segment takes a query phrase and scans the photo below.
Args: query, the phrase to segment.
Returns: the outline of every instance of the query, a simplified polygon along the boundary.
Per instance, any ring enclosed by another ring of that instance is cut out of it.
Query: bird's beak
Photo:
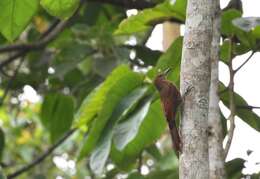
[[[164,75],[168,75],[169,73],[172,69],[171,68],[167,68],[163,73]]]

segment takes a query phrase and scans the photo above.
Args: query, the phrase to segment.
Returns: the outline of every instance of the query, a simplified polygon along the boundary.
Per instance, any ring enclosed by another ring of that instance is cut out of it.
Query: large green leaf
[[[150,175],[145,176],[145,179],[178,179],[179,177],[179,175],[178,168],[176,169],[160,170],[151,172],[151,173],[148,174]]]
[[[229,36],[231,36],[235,34],[235,31],[238,29],[233,25],[232,21],[236,18],[242,17],[240,16],[242,15],[240,11],[233,9],[232,9],[222,12],[221,19],[221,31],[224,35]]]
[[[52,15],[60,18],[63,19],[69,18],[75,11],[77,8],[79,4],[80,0],[41,0],[41,2],[40,2],[43,8],[47,10],[46,11]]]
[[[221,20],[221,33],[226,36],[230,38],[232,37],[233,38],[235,37],[245,46],[253,48],[255,46],[256,40],[255,42],[255,37],[250,33],[240,29],[232,23],[235,19],[239,18],[242,16],[241,12],[234,9],[230,9],[230,10],[225,11],[222,13]]]
[[[104,130],[103,131],[95,149],[92,153],[90,157],[90,166],[93,172],[97,174],[101,174],[105,165],[105,163],[107,160],[108,156],[110,152],[111,144],[114,131],[114,127],[117,122],[124,118],[124,116],[128,114],[131,109],[135,107],[139,100],[144,96],[147,91],[147,87],[141,87],[134,90],[128,95],[122,99],[120,103],[117,106],[109,120]]]
[[[60,49],[60,51],[55,57],[53,61],[53,68],[55,69],[55,73],[51,76],[62,78],[65,74],[74,69],[78,66],[79,63],[86,59],[87,56],[91,55],[94,51],[91,47],[87,45],[83,45],[76,42],[77,41],[73,41],[69,43],[65,47]]]
[[[227,41],[224,41],[220,48],[220,59],[227,64],[231,58],[231,44],[229,40],[225,40]]]
[[[28,24],[33,16],[36,12],[38,8],[38,0],[1,0],[0,3],[0,30],[4,37],[10,41],[12,41],[19,36]]]
[[[177,170],[178,168],[178,159],[174,151],[172,150],[167,153],[165,154],[164,155],[155,165],[156,168],[162,170],[168,170],[173,169]]]
[[[51,141],[54,142],[61,137],[64,133],[70,129],[73,119],[74,109],[74,105],[73,98],[59,93],[52,93],[54,94],[49,94],[45,96],[42,106],[41,111],[41,121],[46,128],[47,128],[50,133]]]
[[[147,175],[146,176],[142,175],[138,172],[131,173],[128,177],[127,179],[176,179],[180,178],[178,176],[179,174],[178,169],[170,169],[168,170],[156,170],[151,172]]]
[[[152,98],[150,97],[148,97],[141,105],[136,111],[134,111],[132,115],[122,122],[117,124],[114,131],[114,143],[118,150],[123,150],[127,144],[133,140],[136,136],[139,130],[141,123],[142,125],[143,120],[147,114],[151,103],[152,102]]]
[[[153,103],[152,104],[149,110],[147,115],[143,121],[136,136],[124,149],[125,150],[120,151],[114,146],[112,147],[111,156],[113,161],[117,164],[119,168],[126,169],[132,164],[144,149],[155,142],[161,135],[165,129],[166,127],[166,122],[164,118],[159,100],[158,100]]]
[[[154,66],[157,62],[162,53],[161,52],[156,50],[152,50],[149,48],[145,46],[137,45],[135,46],[126,46],[130,49],[134,50],[136,54],[134,55],[136,56],[135,59],[141,59],[145,66],[150,66],[150,65]]]
[[[98,142],[96,147],[94,151],[92,153],[90,157],[90,162],[89,162],[91,170],[96,174],[98,175],[102,174],[103,170],[109,155],[111,147],[112,139],[112,129],[106,128],[102,136]]]
[[[169,75],[168,74],[168,79],[175,83],[176,83],[179,81],[180,73],[180,66],[181,62],[182,50],[183,39],[184,38],[180,37],[176,39],[168,49],[159,59],[155,67],[148,72],[148,76],[152,79],[160,72],[168,68],[171,68],[171,71]]]
[[[0,179],[6,179],[6,177],[1,167],[0,172]]]
[[[132,72],[130,69],[125,66],[121,66],[113,72],[98,90],[97,89],[96,95],[100,95],[98,96],[93,96],[93,100],[96,97],[97,101],[93,101],[87,105],[85,105],[85,108],[89,109],[87,108],[97,105],[94,103],[99,102],[99,109],[95,108],[95,116],[97,116],[92,125],[80,154],[79,158],[86,156],[92,151],[96,144],[104,128],[113,112],[115,108],[122,98],[126,96],[134,89],[142,84],[143,80],[143,76],[137,73]],[[112,80],[116,80],[115,83],[107,84]]]
[[[242,119],[245,122],[252,127],[258,131],[260,131],[260,117],[255,113],[251,110],[246,108],[247,105],[248,107],[248,104],[239,94],[235,93],[235,103],[237,108],[236,111],[236,115]],[[220,98],[222,102],[223,102],[226,107],[229,107],[229,95],[228,91],[226,92],[221,93]],[[221,83],[220,90],[221,91],[223,91],[225,88],[226,87],[222,84]]]
[[[109,93],[108,92],[112,86],[116,84],[120,80],[126,76],[132,73],[128,67],[124,65],[122,65],[115,69],[107,78],[101,85],[94,90],[86,97],[76,115],[76,125],[80,127],[83,127],[87,125],[97,114],[101,109],[105,101],[106,97]]]
[[[245,17],[241,18],[237,18],[232,21],[233,24],[239,28],[247,32],[249,32],[249,31],[254,29],[255,27],[260,25],[260,17]]]
[[[185,18],[185,14],[187,1],[185,0],[176,0],[173,4],[173,1],[168,0],[163,3],[158,5],[153,8],[146,9],[140,12],[136,15],[128,18],[121,22],[118,28],[115,33],[117,35],[130,35],[134,33],[145,31],[149,29],[153,25],[162,21],[163,20],[168,20],[174,18],[180,21],[184,22]]]
[[[232,21],[235,26],[246,32],[247,35],[251,40],[252,41],[256,39],[260,39],[260,17],[244,17],[242,18],[237,18]],[[255,50],[259,50],[259,44],[258,44],[252,49]],[[254,43],[253,45],[255,45]]]
[[[244,168],[244,164],[245,160],[238,158],[235,159],[230,161],[225,164],[226,171],[227,177],[229,179],[237,179],[242,177],[242,169]]]

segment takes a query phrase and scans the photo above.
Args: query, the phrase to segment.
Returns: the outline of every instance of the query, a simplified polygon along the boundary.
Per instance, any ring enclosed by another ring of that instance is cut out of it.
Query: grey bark
[[[183,49],[181,68],[181,91],[184,95],[190,87],[190,91],[184,96],[182,115],[181,131],[183,147],[183,152],[180,157],[180,179],[209,179],[208,138],[207,134],[208,120],[209,94],[210,76],[210,55],[212,36],[212,26],[213,28],[212,19],[213,15],[212,6],[212,1],[204,0],[188,0],[185,31]]]
[[[209,110],[208,119],[209,129],[208,127],[209,133],[208,139],[209,149],[209,163],[210,179],[225,179],[224,157],[223,142],[223,132],[220,115],[219,107],[218,84],[219,80],[218,79],[218,64],[219,60],[220,30],[220,13],[219,0],[212,1],[213,5],[214,16],[213,19],[213,33],[211,51],[211,79],[209,99]]]

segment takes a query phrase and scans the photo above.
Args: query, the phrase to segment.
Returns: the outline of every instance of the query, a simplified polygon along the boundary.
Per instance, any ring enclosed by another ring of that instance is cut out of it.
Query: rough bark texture
[[[186,21],[181,68],[181,91],[183,95],[189,88],[190,90],[184,98],[182,114],[181,131],[183,146],[183,152],[180,157],[180,179],[209,179],[208,145],[208,139],[207,135],[208,119],[209,96],[210,74],[210,55],[212,36],[212,26],[213,28],[212,19],[213,15],[212,8],[212,1],[204,0],[188,0]]]
[[[209,126],[208,130],[209,130],[208,142],[209,146],[209,159],[210,175],[210,179],[222,179],[226,178],[225,175],[224,161],[223,140],[223,132],[220,115],[219,107],[218,84],[219,80],[218,79],[218,65],[219,59],[220,31],[220,13],[219,0],[212,1],[213,5],[214,16],[213,19],[213,33],[211,51],[211,80],[209,100],[209,112],[208,116]]]

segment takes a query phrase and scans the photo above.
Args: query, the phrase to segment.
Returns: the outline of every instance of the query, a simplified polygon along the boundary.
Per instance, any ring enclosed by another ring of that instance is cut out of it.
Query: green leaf
[[[133,73],[126,65],[122,65],[122,66],[117,67],[107,78],[101,85],[94,90],[86,97],[76,115],[76,126],[83,127],[87,125],[98,113],[101,110],[106,98],[109,91],[113,86],[125,77],[129,76]]]
[[[84,106],[87,110],[91,110],[90,114],[86,113],[88,117],[88,115],[92,115],[92,117],[97,116],[92,125],[87,137],[87,139],[80,153],[79,159],[88,155],[92,151],[96,144],[104,128],[113,112],[115,108],[122,98],[126,96],[134,89],[142,84],[143,80],[143,76],[137,73],[132,72],[129,68],[125,66],[121,66],[116,69],[112,73],[92,97],[92,101],[91,99],[86,102]],[[84,122],[87,119],[83,119]]]
[[[249,47],[254,48],[256,42],[254,36],[250,33],[252,32],[246,32],[243,30],[234,25],[233,21],[236,19],[241,17],[242,15],[240,11],[234,9],[230,9],[230,10],[225,11],[222,13],[221,20],[221,33],[226,36],[231,37],[235,37],[245,46]]]
[[[1,167],[0,172],[0,179],[6,179],[6,177],[3,170],[2,169]]]
[[[74,41],[72,41],[63,48],[61,48],[59,53],[56,55],[54,60],[53,61],[53,66],[55,70],[55,74],[51,76],[62,78],[66,73],[76,68],[79,63],[86,59],[86,57],[92,54],[93,53],[93,49],[91,49],[91,47],[87,45],[83,45],[78,43]]]
[[[254,29],[255,27],[260,25],[260,17],[245,17],[241,18],[237,18],[232,21],[233,24],[242,30],[248,32]]]
[[[0,162],[2,159],[3,153],[5,146],[5,135],[2,129],[0,127]]]
[[[163,20],[168,20],[174,18],[180,21],[184,22],[185,20],[185,14],[187,1],[185,0],[176,0],[174,4],[172,3],[173,2],[168,0],[163,3],[158,5],[153,8],[146,9],[138,13],[137,15],[129,17],[121,22],[118,28],[115,32],[116,35],[130,35],[134,33],[145,31],[152,27],[152,25],[153,25],[162,21]]]
[[[150,173],[146,176],[145,175],[145,179],[178,179],[179,177],[179,175],[178,168],[176,169],[160,170],[154,171]]]
[[[226,163],[225,165],[227,176],[228,179],[234,179],[241,178],[242,176],[242,169],[244,168],[244,164],[245,160],[238,158],[233,160],[232,160]]]
[[[37,12],[38,8],[38,0],[1,0],[0,3],[0,30],[4,37],[10,41],[12,41],[18,37],[26,27],[29,23],[34,14]]]
[[[252,34],[255,38],[260,39],[260,26],[258,26],[254,28],[252,32]]]
[[[154,159],[159,160],[162,158],[162,155],[158,147],[154,144],[152,145],[147,148],[146,147],[146,152],[151,155]]]
[[[155,101],[157,102],[152,103],[149,110],[147,115],[143,121],[135,138],[121,151],[117,150],[115,146],[112,145],[112,149],[111,154],[112,160],[116,163],[118,167],[122,169],[126,169],[133,164],[140,154],[140,152],[144,150],[147,147],[155,142],[161,135],[164,131],[166,127],[166,122],[164,118],[159,100]]]
[[[42,6],[47,12],[53,16],[55,16],[62,19],[66,19],[73,15],[73,14],[76,10],[79,5],[80,0],[41,0],[41,2],[40,2]]]
[[[122,122],[117,124],[114,131],[114,142],[117,149],[121,151],[122,150],[126,147],[125,146],[135,138],[139,130],[139,128],[143,121],[145,117],[148,112],[150,105],[152,101],[152,97],[145,99],[144,103],[141,104],[141,107],[140,107],[129,117]]]
[[[245,122],[252,127],[258,131],[260,131],[260,117],[255,113],[251,110],[250,109],[242,108],[240,107],[244,107],[248,106],[248,104],[239,94],[235,93],[235,102],[237,110],[236,111],[236,115],[239,117]],[[226,107],[229,107],[229,93],[227,92],[223,92],[220,96],[221,101],[223,102]],[[220,90],[221,91],[223,91],[225,88],[226,87],[222,84],[221,83]]]
[[[161,52],[156,50],[152,50],[149,48],[145,46],[137,45],[135,46],[131,46],[128,48],[135,50],[136,54],[136,58],[139,59],[141,59],[144,63],[145,66],[149,66],[150,65],[154,66],[157,62],[162,53]]]
[[[220,109],[220,111],[221,122],[222,128],[223,136],[226,136],[228,130],[227,127],[227,120],[221,111]]]
[[[54,142],[58,139],[66,132],[70,129],[73,120],[74,106],[73,98],[72,97],[57,93],[52,93],[54,94],[49,94],[45,96],[42,106],[41,111],[41,121],[44,126],[45,126],[50,133],[51,141]]]
[[[126,178],[129,179],[145,179],[145,176],[142,175],[138,172],[132,172],[134,173],[130,173],[130,175]]]
[[[168,170],[156,170],[149,173],[148,175],[144,176],[139,173],[140,172],[135,172],[130,174],[127,179],[176,179],[180,178],[178,176],[179,174],[178,169],[170,169]]]
[[[98,175],[102,174],[103,170],[109,155],[112,141],[112,129],[106,129],[103,136],[98,143],[95,149],[92,153],[90,157],[90,167],[93,172]]]
[[[220,58],[223,62],[227,64],[229,61],[231,57],[231,44],[229,40],[225,40],[221,46],[220,49]]]
[[[95,149],[92,153],[90,157],[90,167],[95,174],[99,174],[99,176],[102,172],[110,152],[111,145],[114,128],[115,124],[123,118],[136,104],[145,94],[147,92],[147,88],[145,87],[141,87],[132,91],[130,94],[123,98],[114,111],[102,133],[100,138]]]
[[[250,51],[251,49],[252,51],[251,47],[248,46],[242,43],[237,43],[233,45],[233,53],[236,55],[241,55],[246,53]]]
[[[152,79],[159,73],[157,72],[163,71],[168,68],[171,68],[171,71],[168,76],[168,79],[173,82],[176,83],[179,81],[180,73],[180,66],[181,62],[182,50],[183,39],[184,38],[181,37],[177,38],[163,55],[162,54],[158,61],[155,68],[154,68],[148,72],[148,76]]]
[[[221,32],[225,35],[230,37],[235,34],[235,32],[237,28],[233,25],[232,21],[236,18],[242,17],[240,16],[242,15],[240,11],[233,9],[231,9],[223,12],[222,11],[221,20]]]
[[[172,149],[171,151],[167,153],[156,163],[155,167],[158,169],[163,170],[167,170],[171,169],[178,170],[178,158],[177,158],[175,153]]]

